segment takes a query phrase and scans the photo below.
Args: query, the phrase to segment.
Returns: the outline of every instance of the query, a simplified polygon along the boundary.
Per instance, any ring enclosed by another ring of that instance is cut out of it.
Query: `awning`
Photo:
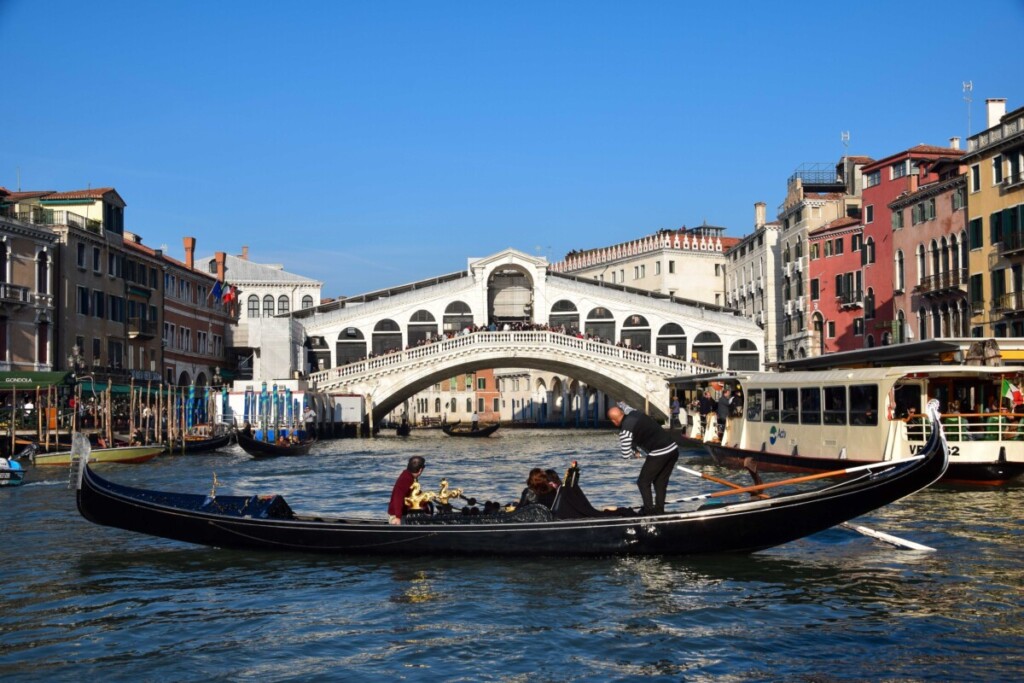
[[[52,386],[58,384],[68,383],[70,372],[0,372],[0,390],[33,390]]]

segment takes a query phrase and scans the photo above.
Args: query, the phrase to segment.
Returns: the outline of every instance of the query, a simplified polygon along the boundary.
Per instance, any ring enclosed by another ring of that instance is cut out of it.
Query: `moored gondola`
[[[253,436],[245,430],[239,430],[236,435],[239,446],[246,452],[255,457],[298,456],[307,454],[316,442],[316,438],[307,438],[294,442],[288,441],[286,445],[268,441],[263,441]]]
[[[226,446],[231,442],[232,435],[230,432],[215,436],[207,437],[198,437],[188,436],[183,440],[179,440],[172,442],[168,449],[169,454],[191,454],[208,452],[213,451]]]
[[[415,522],[392,526],[382,519],[313,517],[295,512],[281,495],[231,496],[172,493],[128,487],[105,480],[84,463],[79,468],[77,499],[80,514],[96,523],[191,543],[227,548],[332,553],[408,555],[440,554],[540,556],[663,555],[757,551],[817,533],[896,501],[935,482],[946,470],[948,451],[938,426],[924,451],[915,457],[845,470],[848,479],[813,490],[748,500],[727,497],[732,493],[749,492],[751,487],[685,499],[702,503],[697,509],[644,516],[627,510],[595,511],[579,486],[579,468],[572,467],[550,510],[537,505],[535,514],[497,512],[473,515],[449,514],[420,516]]]

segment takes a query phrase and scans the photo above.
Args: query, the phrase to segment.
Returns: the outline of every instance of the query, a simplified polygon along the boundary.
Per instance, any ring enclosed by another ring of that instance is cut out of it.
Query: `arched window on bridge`
[[[315,372],[331,368],[331,359],[329,346],[323,336],[312,336],[307,338],[304,344],[306,351],[306,362],[307,366],[304,371],[311,372]],[[365,345],[363,345],[363,354],[365,354]]]
[[[496,269],[490,276],[488,285],[489,321],[501,326],[506,323],[528,323],[532,321],[532,312],[533,290],[531,278],[521,268],[512,266]]]
[[[658,334],[656,351],[658,355],[670,357],[687,358],[687,338],[684,330],[678,323],[667,323],[661,327]]]
[[[402,339],[401,330],[398,324],[394,321],[390,319],[385,319],[378,322],[375,326],[372,339],[372,351],[374,355],[380,355],[395,351],[400,351],[402,348]]]
[[[275,307],[274,296],[267,294],[263,299],[263,317],[273,317],[274,315]]]
[[[336,362],[339,367],[343,365],[365,359],[367,355],[367,348],[365,339],[363,334],[358,328],[352,327],[347,327],[339,333],[336,343]]]
[[[443,329],[446,333],[450,332],[455,333],[461,332],[465,327],[470,327],[474,324],[472,315],[469,305],[461,301],[456,301],[449,304],[446,308],[443,320]]]
[[[259,312],[260,298],[254,294],[248,297],[247,302],[247,314],[248,318],[260,318]]]
[[[748,339],[741,339],[734,342],[730,347],[728,369],[739,371],[756,371],[759,369],[760,361],[758,350],[754,342]]]
[[[721,340],[718,335],[712,332],[705,331],[698,334],[693,343],[693,358],[696,362],[721,368],[723,365],[723,346]]]
[[[596,307],[589,312],[587,317],[585,331],[587,335],[605,340],[611,341],[615,339],[615,323],[614,318],[610,311],[603,307]]]
[[[426,310],[418,310],[411,316],[408,326],[408,346],[416,346],[427,342],[438,333],[436,320],[430,312]]]
[[[623,323],[621,335],[621,340],[624,345],[630,348],[649,352],[651,349],[651,335],[650,324],[644,316],[637,314],[627,315]]]
[[[554,327],[563,327],[567,330],[580,330],[580,319],[578,310],[575,304],[568,300],[563,299],[558,301],[552,306],[549,318],[549,326]]]

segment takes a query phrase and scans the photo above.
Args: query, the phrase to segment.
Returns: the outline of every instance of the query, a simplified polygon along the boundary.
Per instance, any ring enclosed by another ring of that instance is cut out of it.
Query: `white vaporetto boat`
[[[762,470],[813,471],[834,469],[839,464],[858,464],[906,458],[921,452],[931,428],[923,414],[928,399],[938,399],[950,452],[949,467],[943,480],[1000,485],[1024,474],[1024,412],[1024,408],[1005,396],[1007,387],[1019,387],[1024,379],[1024,366],[989,367],[939,365],[767,373],[739,373],[734,377],[721,377],[717,380],[741,389],[743,406],[728,418],[720,438],[705,437],[704,444],[718,464],[735,467],[755,465]]]

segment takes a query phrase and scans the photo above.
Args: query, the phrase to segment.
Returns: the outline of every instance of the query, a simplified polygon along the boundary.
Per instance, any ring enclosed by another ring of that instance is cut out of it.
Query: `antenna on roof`
[[[962,85],[964,94],[963,98],[967,106],[967,137],[969,138],[971,134],[970,132],[971,128],[971,107],[973,87],[973,81],[964,81]]]

